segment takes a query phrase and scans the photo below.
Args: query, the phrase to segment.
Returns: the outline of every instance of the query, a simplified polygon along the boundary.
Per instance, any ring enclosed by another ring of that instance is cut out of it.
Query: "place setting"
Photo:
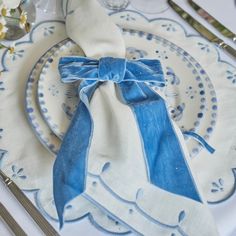
[[[205,33],[199,32],[203,36],[186,34],[186,29],[181,24],[184,10],[176,2],[164,1],[158,8],[153,2],[144,7],[142,1],[124,1],[68,0],[55,4],[51,1],[48,6],[42,1],[32,5],[27,15],[33,15],[41,9],[45,15],[50,13],[60,18],[37,21],[29,16],[30,29],[12,45],[7,41],[3,41],[1,53],[0,106],[0,155],[1,177],[11,191],[46,235],[75,235],[79,231],[77,223],[88,219],[90,226],[85,226],[84,230],[91,230],[91,235],[120,234],[143,235],[231,235],[235,227],[226,221],[235,215],[235,209],[227,210],[233,203],[235,196],[235,150],[236,141],[234,124],[236,119],[235,102],[236,67],[228,62],[221,60],[220,55],[224,51],[231,56],[235,55],[234,48],[212,33],[211,38],[205,38]],[[26,198],[29,192],[34,193],[34,201],[36,207],[22,203],[18,198]],[[189,0],[188,5],[198,11],[200,6]],[[196,30],[205,30],[200,22],[195,22]],[[235,36],[229,29],[227,36],[233,41]],[[218,209],[223,209],[224,215],[218,215]],[[74,228],[68,233],[68,223]],[[28,8],[32,1],[23,2]],[[162,17],[170,12],[171,18]],[[212,43],[211,39],[219,48]]]

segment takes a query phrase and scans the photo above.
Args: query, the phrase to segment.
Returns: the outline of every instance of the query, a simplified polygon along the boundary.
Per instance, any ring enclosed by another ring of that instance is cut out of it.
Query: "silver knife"
[[[55,230],[43,216],[33,204],[24,194],[15,183],[0,170],[0,179],[4,182],[7,187],[15,197],[18,201],[24,208],[29,214],[31,217],[45,234],[47,236],[59,236],[58,232]]]
[[[192,0],[188,0],[189,3],[192,8],[203,18],[209,23],[223,35],[228,38],[232,40],[232,41],[236,43],[236,34],[235,34],[226,27],[212,16],[202,8],[193,1]]]
[[[198,32],[204,37],[221,48],[223,49],[235,58],[236,58],[236,50],[227,44],[221,39],[205,27],[195,19],[179,6],[171,0],[168,0],[169,5],[173,8],[176,13],[178,14],[188,23]]]
[[[27,236],[27,235],[24,231],[11,215],[8,211],[3,205],[0,201],[0,218],[4,219],[3,220],[8,226],[12,232],[15,236]]]

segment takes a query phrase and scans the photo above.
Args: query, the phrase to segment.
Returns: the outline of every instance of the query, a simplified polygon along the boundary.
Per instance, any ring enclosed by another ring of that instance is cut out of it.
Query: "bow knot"
[[[112,81],[116,83],[119,83],[123,81],[125,76],[126,68],[126,64],[127,60],[122,58],[116,58],[108,57],[104,57],[99,60],[98,75],[98,79],[101,81]]]

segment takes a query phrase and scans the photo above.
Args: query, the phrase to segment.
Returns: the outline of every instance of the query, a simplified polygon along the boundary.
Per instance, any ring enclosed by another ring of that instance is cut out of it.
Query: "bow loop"
[[[97,72],[98,61],[97,60],[84,57],[62,57],[59,62],[58,68],[61,76],[61,79],[63,83],[67,83],[74,82],[83,78],[83,79],[92,80],[97,80],[98,73]]]
[[[163,73],[160,61],[155,59],[140,59],[138,60],[130,60],[127,64],[127,68],[125,77],[127,81],[128,80],[139,82],[150,82],[156,85],[161,87],[165,86],[165,82]]]

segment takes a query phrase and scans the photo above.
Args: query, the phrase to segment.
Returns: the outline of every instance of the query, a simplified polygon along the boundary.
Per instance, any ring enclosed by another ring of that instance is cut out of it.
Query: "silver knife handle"
[[[236,50],[227,44],[223,41],[219,43],[218,46],[226,51],[232,56],[235,58],[236,58]]]
[[[3,220],[8,226],[12,232],[15,236],[27,236],[27,235],[24,231],[11,215],[8,211],[3,205],[0,201],[0,218],[4,219]]]
[[[47,236],[59,236],[58,232],[55,230],[43,216],[33,204],[24,194],[15,183],[0,170],[0,175],[4,182],[15,197],[18,201],[24,208],[29,214],[31,217],[45,234]]]

